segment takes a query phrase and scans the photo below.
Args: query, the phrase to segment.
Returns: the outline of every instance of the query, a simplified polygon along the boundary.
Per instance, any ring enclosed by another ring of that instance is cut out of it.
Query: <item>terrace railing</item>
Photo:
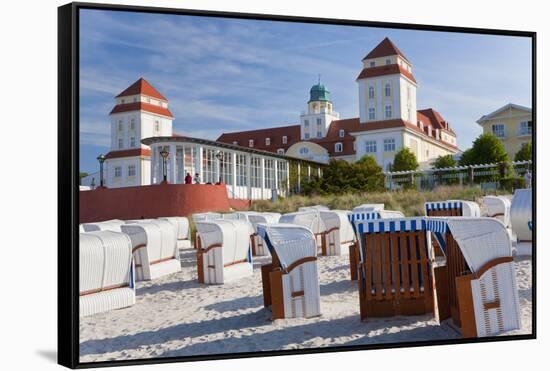
[[[483,164],[436,169],[430,169],[407,171],[385,172],[386,188],[389,190],[396,190],[408,188],[414,188],[420,190],[430,190],[441,185],[476,185],[488,183],[494,183],[505,177],[512,176],[523,177],[526,171],[531,168],[532,160],[506,163]]]

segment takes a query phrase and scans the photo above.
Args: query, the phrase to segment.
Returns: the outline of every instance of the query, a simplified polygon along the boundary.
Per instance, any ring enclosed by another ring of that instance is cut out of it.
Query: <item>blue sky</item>
[[[418,109],[433,108],[439,111],[457,133],[460,148],[465,150],[482,131],[475,120],[510,102],[531,107],[531,41],[527,38],[359,27],[229,19],[89,10],[82,10],[80,21],[80,126],[80,171],[95,172],[98,167],[96,159],[99,153],[108,153],[110,126],[109,113],[113,106],[115,96],[140,77],[144,77],[169,100],[169,107],[175,117],[174,132],[214,140],[223,132],[285,125],[298,123],[300,112],[305,109],[310,87],[317,81],[318,73],[330,91],[335,110],[339,111],[342,118],[358,117],[358,90],[355,80],[362,67],[361,59],[387,35],[413,63],[413,73],[418,83],[417,97]]]

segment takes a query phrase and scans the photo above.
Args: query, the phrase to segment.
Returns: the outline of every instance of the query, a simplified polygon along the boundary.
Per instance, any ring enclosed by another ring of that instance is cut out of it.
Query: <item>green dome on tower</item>
[[[318,83],[318,84],[312,86],[310,90],[310,99],[308,103],[314,101],[330,101],[329,95],[330,93],[326,88],[324,85],[319,82]]]

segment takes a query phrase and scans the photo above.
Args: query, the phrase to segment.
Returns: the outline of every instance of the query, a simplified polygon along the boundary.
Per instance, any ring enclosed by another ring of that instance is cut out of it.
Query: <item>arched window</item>
[[[339,137],[343,138],[345,135],[345,131],[344,129],[340,129],[339,132]]]
[[[342,143],[336,143],[335,146],[335,152],[338,153],[339,153],[343,151],[343,147]]]
[[[386,83],[385,88],[385,96],[388,97],[391,95],[391,87],[389,83]]]
[[[285,153],[284,149],[278,149],[277,152],[279,155],[284,155],[284,151]]]
[[[369,88],[369,99],[374,99],[374,88],[375,87],[371,86]]]

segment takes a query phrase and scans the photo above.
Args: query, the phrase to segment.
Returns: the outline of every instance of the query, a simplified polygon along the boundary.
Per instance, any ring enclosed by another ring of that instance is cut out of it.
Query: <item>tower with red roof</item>
[[[109,114],[111,119],[111,141],[110,150],[106,157],[106,168],[105,179],[107,187],[111,188],[142,185],[150,184],[150,160],[151,156],[149,147],[140,142],[145,138],[159,136],[171,136],[174,117],[168,107],[168,100],[145,79],[140,78],[115,97],[115,105]]]

